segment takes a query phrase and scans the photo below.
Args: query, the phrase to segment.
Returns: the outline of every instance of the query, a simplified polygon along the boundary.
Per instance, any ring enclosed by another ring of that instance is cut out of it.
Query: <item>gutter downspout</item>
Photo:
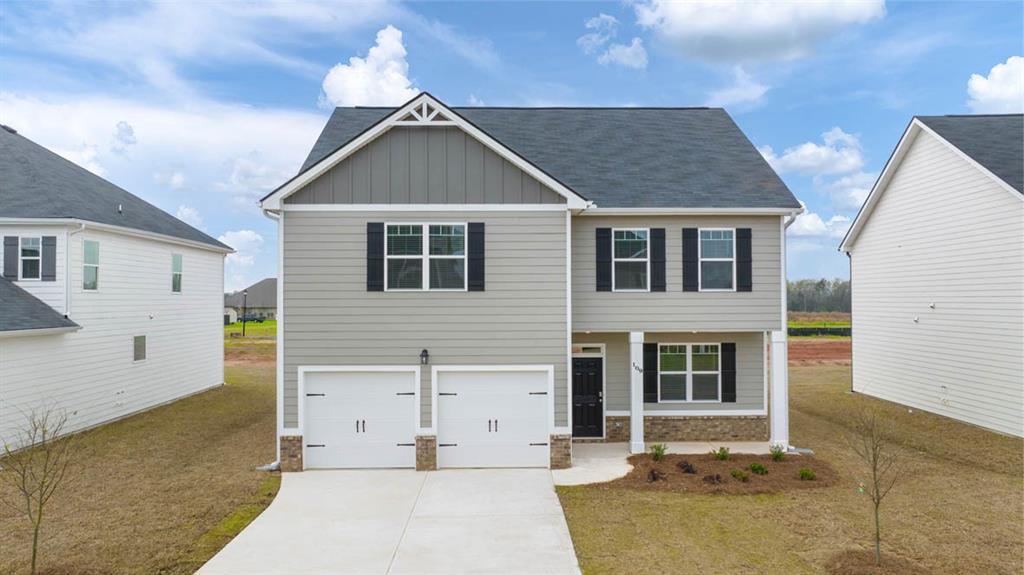
[[[276,471],[280,469],[280,440],[283,427],[283,326],[284,319],[283,312],[283,257],[281,251],[283,247],[283,241],[281,237],[283,229],[283,213],[276,213],[263,209],[263,215],[277,224],[278,240],[277,245],[278,249],[277,260],[278,264],[277,275],[277,322],[276,345],[275,376],[276,415],[275,436],[275,461],[257,468],[259,470]]]
[[[80,222],[77,230],[66,232],[65,259],[65,308],[64,317],[70,320],[71,311],[70,307],[71,299],[70,293],[71,289],[70,274],[71,244],[71,236],[83,232],[86,226],[84,222]]]

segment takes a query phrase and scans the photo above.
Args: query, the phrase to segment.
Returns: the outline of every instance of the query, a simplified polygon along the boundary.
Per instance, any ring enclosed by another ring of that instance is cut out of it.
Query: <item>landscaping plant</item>
[[[860,490],[868,495],[872,503],[874,513],[875,535],[875,564],[879,567],[881,562],[880,543],[880,508],[884,499],[902,476],[901,462],[904,450],[894,439],[894,431],[891,423],[878,416],[874,410],[866,409],[855,418],[852,433],[848,435],[848,442],[853,450],[865,464],[868,480],[861,484]]]
[[[652,482],[664,480],[664,475],[662,472],[655,469],[651,469],[648,474],[648,482]]]
[[[784,460],[786,452],[785,453],[785,448],[779,445],[773,445],[770,449],[771,456],[772,460],[776,462],[780,462]]]
[[[7,443],[3,444],[3,457],[0,461],[0,480],[12,486],[16,498],[9,500],[5,498],[0,501],[27,519],[32,525],[31,574],[36,575],[40,532],[48,502],[63,484],[75,451],[74,438],[62,437],[67,423],[67,416],[49,409],[28,413],[23,427],[19,430],[18,443],[21,449]]]
[[[815,480],[816,476],[815,472],[810,468],[799,468],[799,476],[800,480],[808,481]]]
[[[689,462],[684,460],[678,464],[679,469],[684,473],[689,474],[696,474],[697,470],[695,466]]]
[[[748,481],[749,477],[748,473],[738,469],[731,470],[732,477],[739,481],[744,483]]]
[[[657,444],[653,444],[650,449],[651,451],[652,459],[657,462],[659,462],[663,460],[666,454],[667,448],[666,444],[659,443]]]
[[[755,474],[760,475],[764,475],[768,473],[767,468],[763,464],[756,462],[750,464],[750,470]]]
[[[712,475],[707,475],[702,478],[703,483],[715,484],[719,484],[723,481],[719,474],[714,474]]]
[[[711,452],[715,459],[723,461],[730,459],[730,451],[728,447],[723,446],[718,449]]]

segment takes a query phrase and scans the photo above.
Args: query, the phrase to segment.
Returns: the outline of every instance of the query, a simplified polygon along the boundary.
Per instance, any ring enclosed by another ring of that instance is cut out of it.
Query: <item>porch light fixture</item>
[[[419,356],[421,364],[422,365],[427,365],[429,361],[429,353],[427,349],[423,349],[420,354]]]

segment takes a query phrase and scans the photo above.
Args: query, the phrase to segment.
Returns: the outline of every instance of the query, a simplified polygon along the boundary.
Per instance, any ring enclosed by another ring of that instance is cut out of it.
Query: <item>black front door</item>
[[[603,358],[573,358],[573,365],[572,391],[573,397],[573,437],[603,437],[603,371],[602,366]]]

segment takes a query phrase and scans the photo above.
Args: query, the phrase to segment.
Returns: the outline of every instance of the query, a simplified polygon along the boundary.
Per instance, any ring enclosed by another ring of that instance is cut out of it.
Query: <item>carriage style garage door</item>
[[[434,379],[437,389],[437,463],[440,468],[465,467],[549,467],[549,445],[550,371],[541,369],[532,371],[454,370],[438,367]]]
[[[305,445],[304,463],[306,468],[390,468],[415,466],[415,432],[417,404],[415,389],[418,378],[413,370],[399,371],[312,371],[303,373],[303,441]]]

